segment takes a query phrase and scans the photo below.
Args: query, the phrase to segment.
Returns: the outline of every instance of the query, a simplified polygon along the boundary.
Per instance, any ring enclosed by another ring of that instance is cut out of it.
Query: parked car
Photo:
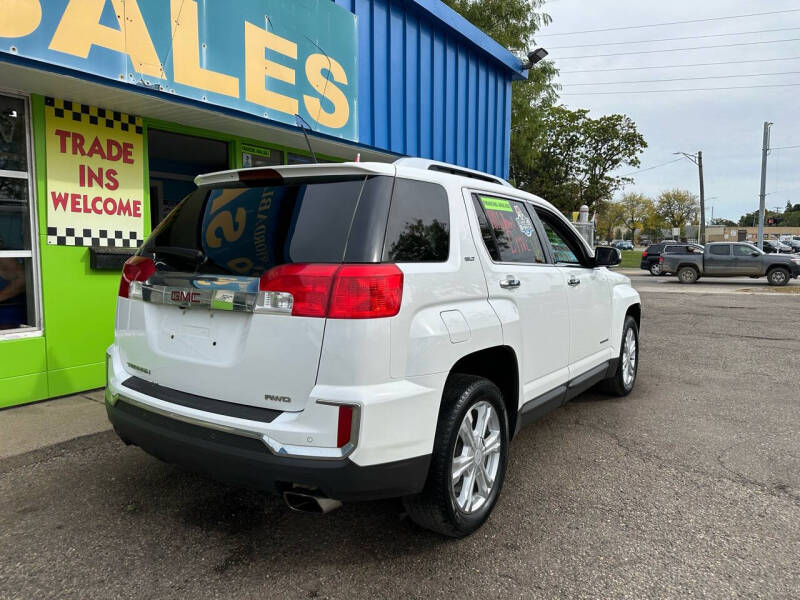
[[[766,238],[763,242],[764,252],[769,253],[782,253],[789,254],[793,252],[793,250],[791,246],[777,240],[766,240]]]
[[[790,239],[786,239],[788,240],[783,240],[783,243],[791,247],[793,253],[800,253],[800,240]]]
[[[662,274],[661,264],[659,260],[662,253],[702,253],[703,247],[699,245],[691,244],[668,244],[661,243],[648,246],[642,253],[640,268],[649,272],[655,276]]]
[[[405,158],[393,164],[369,163],[316,164],[247,169],[198,176],[196,189],[175,208],[124,266],[119,292],[114,340],[108,351],[106,405],[109,418],[120,438],[160,458],[235,484],[281,493],[290,508],[326,512],[344,501],[402,496],[409,516],[420,525],[449,536],[466,536],[482,525],[494,507],[504,482],[511,438],[524,425],[597,384],[614,396],[628,395],[634,387],[638,365],[640,301],[628,278],[605,268],[620,263],[620,252],[611,248],[592,249],[554,206],[493,176],[435,162]]]
[[[634,246],[633,242],[628,240],[617,240],[619,241],[612,242],[612,246],[620,250],[633,250]]]
[[[694,283],[701,277],[727,277],[748,276],[753,278],[766,277],[770,285],[779,286],[786,285],[790,279],[800,275],[800,258],[773,254],[766,254],[751,244],[718,242],[705,245],[703,254],[662,254],[660,258],[663,273],[676,273],[681,283]]]

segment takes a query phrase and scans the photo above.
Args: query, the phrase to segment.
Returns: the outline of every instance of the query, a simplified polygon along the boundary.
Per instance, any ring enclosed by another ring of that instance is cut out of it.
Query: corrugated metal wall
[[[403,154],[445,161],[507,177],[509,160],[511,75],[498,63],[440,22],[433,20],[412,3],[401,0],[334,0],[338,4],[357,14],[359,38],[358,125],[360,142]]]

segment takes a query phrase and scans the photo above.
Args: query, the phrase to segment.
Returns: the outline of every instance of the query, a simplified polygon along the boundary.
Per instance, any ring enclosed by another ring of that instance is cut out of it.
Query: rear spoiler
[[[284,165],[269,167],[258,167],[223,171],[210,173],[197,176],[194,181],[197,186],[224,185],[241,182],[251,184],[261,181],[274,184],[289,183],[310,178],[354,177],[374,175],[395,176],[396,170],[393,165],[385,163],[329,163],[323,164]]]

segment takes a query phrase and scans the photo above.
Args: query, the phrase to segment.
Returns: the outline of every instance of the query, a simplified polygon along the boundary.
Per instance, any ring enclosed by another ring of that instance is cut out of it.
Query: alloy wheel
[[[451,463],[451,482],[453,496],[459,508],[465,513],[474,513],[487,503],[497,482],[502,440],[500,429],[500,420],[494,407],[488,401],[479,401],[468,410],[460,425]]]
[[[624,384],[627,390],[632,386],[636,374],[637,360],[637,342],[633,330],[629,328],[626,333],[622,356],[622,375]]]

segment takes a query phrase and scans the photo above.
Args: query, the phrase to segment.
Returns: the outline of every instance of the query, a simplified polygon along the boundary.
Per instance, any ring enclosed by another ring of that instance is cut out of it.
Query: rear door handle
[[[580,279],[574,276],[573,276],[568,280],[568,285],[573,287],[578,285],[582,282],[581,281]]]
[[[500,286],[507,289],[510,288],[516,288],[521,286],[521,281],[512,276],[509,276],[505,279],[500,281]]]

